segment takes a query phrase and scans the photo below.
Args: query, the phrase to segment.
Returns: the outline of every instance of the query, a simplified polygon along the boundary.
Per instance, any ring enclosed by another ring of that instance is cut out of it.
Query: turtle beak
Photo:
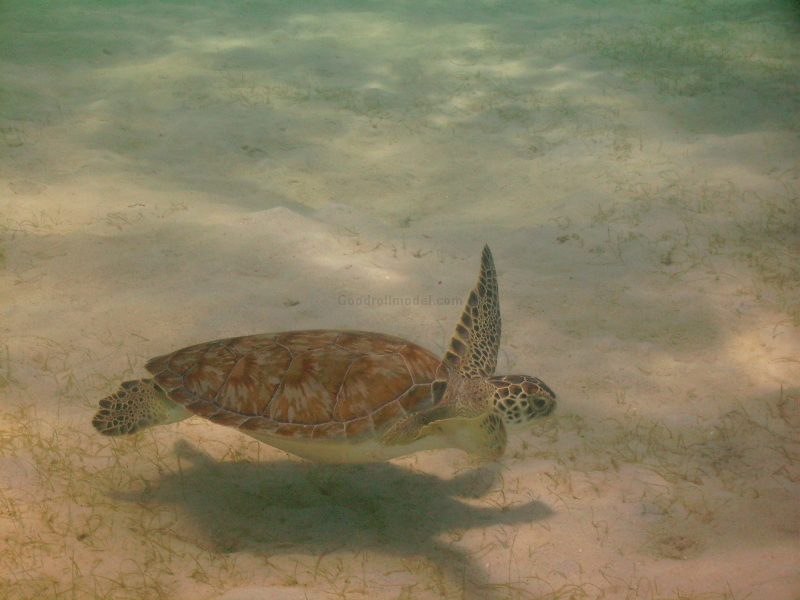
[[[552,413],[556,406],[555,395],[544,393],[538,394],[531,399],[531,405],[538,408],[535,418],[537,419],[548,416]],[[544,403],[539,409],[540,401]]]

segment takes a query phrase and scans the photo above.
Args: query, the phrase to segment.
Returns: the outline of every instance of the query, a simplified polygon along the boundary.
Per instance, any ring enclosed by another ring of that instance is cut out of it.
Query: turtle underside
[[[367,437],[383,431],[401,418],[431,407],[441,400],[448,380],[447,368],[438,357],[420,346],[396,337],[378,333],[353,331],[308,330],[230,338],[191,346],[150,360],[146,366],[158,386],[175,402],[197,415],[219,424],[237,428],[246,433],[273,435],[286,438],[337,440]]]

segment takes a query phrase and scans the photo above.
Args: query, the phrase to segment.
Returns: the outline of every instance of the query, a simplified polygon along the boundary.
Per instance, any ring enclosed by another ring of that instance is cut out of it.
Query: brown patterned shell
[[[296,438],[341,439],[383,430],[399,418],[430,407],[440,399],[447,377],[447,368],[438,357],[422,347],[397,337],[372,332],[311,330],[255,335],[219,340],[191,346],[150,360],[146,366],[157,383],[172,400],[210,421],[242,430]]]

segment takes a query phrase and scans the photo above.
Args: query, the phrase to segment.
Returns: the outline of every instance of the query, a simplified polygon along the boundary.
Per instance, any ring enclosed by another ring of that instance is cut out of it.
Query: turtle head
[[[504,376],[493,376],[486,378],[494,389],[491,401],[492,409],[500,414],[506,427],[512,431],[524,429],[535,419],[547,416],[554,410],[556,403],[556,397],[553,391],[542,381],[534,377],[522,375],[506,375]]]

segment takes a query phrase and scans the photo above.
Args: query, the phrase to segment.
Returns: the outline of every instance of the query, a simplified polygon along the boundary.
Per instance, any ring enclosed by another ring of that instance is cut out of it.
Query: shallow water
[[[234,2],[5,2],[0,9],[3,94],[0,103],[0,310],[0,591],[2,599],[92,598],[255,599],[602,598],[796,598],[800,592],[800,213],[798,12],[778,1],[694,2]],[[538,375],[560,395],[557,413],[512,441],[501,462],[482,466],[456,450],[426,452],[381,465],[333,468],[302,462],[227,429],[192,419],[117,441],[98,436],[89,423],[97,401],[124,379],[143,376],[146,359],[203,340],[266,331],[314,328],[374,330],[399,335],[442,354],[475,276],[483,243],[491,245],[498,268],[504,329],[498,372]]]

